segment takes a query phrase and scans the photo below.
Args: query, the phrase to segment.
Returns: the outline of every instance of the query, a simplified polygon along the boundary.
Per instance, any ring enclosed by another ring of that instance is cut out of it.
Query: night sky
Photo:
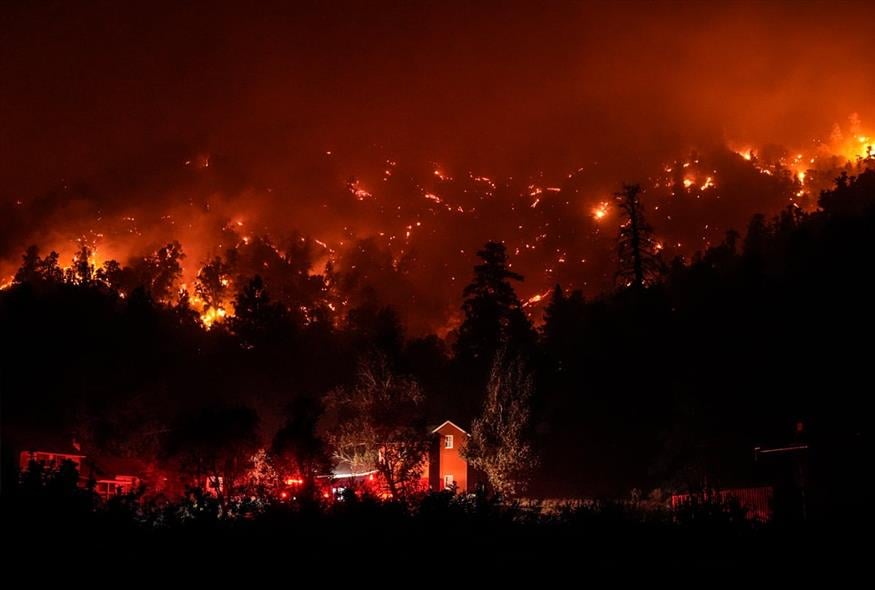
[[[191,281],[203,260],[260,234],[279,242],[296,230],[322,243],[314,252],[312,272],[319,274],[327,261],[375,289],[382,302],[398,306],[413,333],[452,326],[477,248],[490,238],[506,241],[515,269],[527,276],[519,295],[531,300],[557,282],[595,294],[611,286],[616,218],[607,205],[603,219],[594,213],[624,181],[642,183],[649,192],[650,219],[668,254],[688,256],[712,243],[731,227],[742,230],[753,212],[775,213],[792,201],[809,208],[815,188],[782,184],[734,152],[753,149],[801,157],[819,169],[827,153],[854,157],[847,145],[875,129],[874,13],[866,3],[629,3],[441,2],[419,7],[405,3],[126,3],[12,2],[0,12],[0,265],[3,281],[14,272],[23,249],[32,243],[61,252],[65,264],[81,240],[97,248],[97,261],[142,255],[171,239],[178,239],[187,253],[186,280]],[[670,187],[690,180],[683,194]],[[769,201],[751,200],[754,188]]]

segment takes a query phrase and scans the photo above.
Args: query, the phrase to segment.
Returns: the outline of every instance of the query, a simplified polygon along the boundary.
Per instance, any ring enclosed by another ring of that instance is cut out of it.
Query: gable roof
[[[453,422],[449,420],[445,420],[445,421],[436,427],[431,431],[433,434],[437,432],[447,424],[451,425],[466,435],[470,436],[470,434],[464,429],[459,426]]]
[[[59,454],[82,457],[87,456],[80,449],[75,447],[72,436],[60,435],[56,433],[28,433],[23,436],[14,437],[9,441],[11,448],[16,448],[21,452],[33,453],[38,452],[45,452],[55,454]]]

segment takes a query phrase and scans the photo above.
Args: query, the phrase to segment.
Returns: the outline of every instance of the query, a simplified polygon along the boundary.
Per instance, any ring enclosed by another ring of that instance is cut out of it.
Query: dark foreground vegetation
[[[635,568],[641,572],[693,567],[724,568],[776,568],[798,572],[824,567],[854,568],[863,563],[865,544],[856,540],[866,529],[864,522],[774,524],[751,521],[735,503],[701,502],[670,511],[634,502],[595,502],[584,505],[502,504],[480,495],[427,494],[409,503],[386,502],[350,493],[329,504],[313,501],[287,503],[248,499],[223,508],[215,498],[192,491],[179,503],[144,503],[135,496],[119,497],[98,506],[91,494],[60,478],[36,488],[21,487],[3,497],[4,538],[4,562],[37,568],[48,560],[52,565],[39,576],[63,575],[75,568],[140,577],[173,571],[187,571],[206,581],[232,574],[288,577],[291,581],[320,571],[327,579],[376,580],[390,567],[393,586],[407,575],[478,571],[479,575],[503,577],[531,571],[546,576],[584,571],[593,567]]]

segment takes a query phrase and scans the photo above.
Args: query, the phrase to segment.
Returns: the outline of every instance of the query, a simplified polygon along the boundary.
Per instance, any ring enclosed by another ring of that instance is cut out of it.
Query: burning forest
[[[341,321],[349,309],[369,298],[396,308],[418,335],[451,330],[459,321],[455,299],[480,243],[492,239],[503,242],[512,254],[514,266],[529,279],[519,293],[537,322],[539,304],[555,283],[594,296],[615,288],[613,241],[624,218],[616,213],[611,185],[604,182],[597,163],[549,180],[541,173],[530,179],[493,178],[466,171],[457,177],[388,159],[383,170],[351,170],[345,188],[324,176],[324,190],[336,196],[319,204],[319,218],[328,224],[322,230],[303,220],[300,227],[274,223],[271,189],[248,188],[228,200],[208,188],[221,180],[221,165],[204,158],[179,162],[180,169],[191,168],[188,202],[181,207],[108,215],[99,210],[85,211],[49,226],[24,229],[17,254],[7,257],[2,288],[12,285],[24,245],[35,245],[44,256],[57,255],[58,268],[68,282],[97,281],[125,296],[138,286],[146,286],[155,300],[171,307],[184,297],[207,329],[234,315],[233,297],[256,274],[286,309],[308,323],[318,316]],[[673,159],[647,176],[642,198],[650,209],[663,257],[687,259],[721,242],[727,230],[743,230],[749,216],[758,212],[773,215],[790,206],[806,212],[817,209],[817,197],[843,173],[855,175],[875,166],[872,140],[855,112],[843,127],[836,123],[827,139],[814,139],[806,150],[769,144],[759,149],[731,141],[707,151],[690,149],[686,158]],[[13,227],[27,228],[27,221],[44,203],[38,196],[32,206],[18,199],[8,217]],[[361,177],[370,178],[367,191]],[[328,151],[327,160],[339,157]]]
[[[869,509],[862,481],[872,440],[860,384],[866,384],[875,282],[866,273],[875,254],[875,70],[868,5],[731,1],[711,3],[360,3],[123,5],[47,3],[14,5],[0,14],[0,138],[0,290],[3,517],[25,548],[93,529],[96,547],[126,559],[142,553],[164,564],[172,553],[245,555],[247,563],[290,547],[322,564],[323,548],[345,538],[365,565],[381,552],[419,563],[443,526],[511,566],[515,555],[544,550],[574,562],[583,554],[603,564],[630,539],[672,539],[653,552],[631,551],[631,563],[738,565],[777,541],[780,565],[803,552],[815,562],[827,557],[824,530],[843,531]],[[50,550],[81,564],[94,555],[52,544]],[[117,536],[139,553],[106,545]],[[364,530],[385,530],[370,544]]]

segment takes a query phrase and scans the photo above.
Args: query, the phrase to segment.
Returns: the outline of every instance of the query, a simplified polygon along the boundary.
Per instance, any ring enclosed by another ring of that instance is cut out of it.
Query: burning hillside
[[[34,242],[44,255],[56,251],[60,269],[74,280],[78,274],[108,283],[124,294],[145,283],[156,299],[171,305],[184,293],[207,327],[234,314],[233,297],[251,276],[261,275],[271,296],[303,319],[324,313],[342,319],[348,307],[369,300],[398,307],[417,333],[452,324],[456,301],[477,246],[492,238],[506,243],[514,268],[527,277],[521,294],[532,316],[552,284],[581,289],[591,295],[613,288],[615,262],[613,245],[620,219],[613,207],[612,186],[597,163],[579,168],[563,177],[493,178],[471,171],[448,171],[434,163],[424,168],[385,158],[382,169],[359,169],[343,185],[323,177],[326,192],[336,193],[314,206],[313,218],[286,220],[271,188],[249,187],[230,198],[212,188],[224,172],[223,165],[204,156],[178,162],[187,182],[188,200],[157,209],[76,210],[77,194],[67,185],[59,193],[73,205],[45,218],[50,227],[32,227],[21,234],[18,253]],[[827,140],[813,142],[809,148],[788,149],[775,146],[710,148],[664,164],[646,179],[644,200],[665,258],[688,257],[720,241],[728,230],[743,232],[752,213],[774,214],[788,206],[815,209],[819,192],[829,187],[841,172],[855,173],[875,163],[871,139],[855,114],[845,129],[837,125]],[[37,218],[44,200],[17,201],[11,217],[25,220]],[[20,261],[10,250],[4,264],[4,284],[9,284]],[[333,153],[323,154],[328,161],[338,157]]]

